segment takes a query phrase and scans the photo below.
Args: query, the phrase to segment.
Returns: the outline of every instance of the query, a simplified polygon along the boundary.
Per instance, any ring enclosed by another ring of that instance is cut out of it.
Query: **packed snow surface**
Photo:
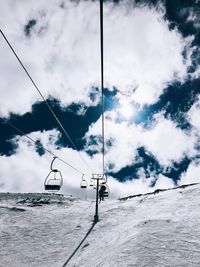
[[[100,204],[100,220],[94,227],[76,253],[66,266],[89,267],[132,267],[160,267],[164,266],[175,267],[200,267],[200,185],[194,185],[189,187],[162,192],[152,195],[141,196],[124,201],[114,200],[107,200]],[[92,226],[95,204],[93,200],[82,200],[60,195],[42,194],[18,194],[0,193],[0,267],[55,267],[62,266],[80,243]]]

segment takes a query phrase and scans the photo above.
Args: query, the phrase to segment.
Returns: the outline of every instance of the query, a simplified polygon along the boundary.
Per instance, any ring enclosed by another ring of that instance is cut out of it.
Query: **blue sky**
[[[138,192],[145,192],[158,187],[169,187],[174,185],[199,181],[200,164],[199,160],[200,100],[200,69],[199,65],[200,35],[200,1],[125,1],[104,3],[105,88],[104,92],[105,110],[105,160],[111,188],[115,196]],[[102,161],[101,148],[100,67],[99,32],[99,4],[95,1],[82,1],[78,2],[54,0],[50,3],[46,1],[0,1],[1,7],[0,26],[15,49],[24,64],[64,126],[76,146],[77,151],[65,137],[47,108],[19,65],[3,39],[0,40],[0,51],[1,55],[0,70],[1,79],[0,88],[1,96],[0,115],[0,158],[1,162],[0,183],[1,191],[41,191],[44,179],[48,172],[52,156],[41,149],[40,143],[86,174],[89,181],[91,171],[81,158],[80,154],[95,173],[101,172]],[[64,177],[63,193],[79,194],[80,174],[58,162]],[[9,126],[6,121],[10,122],[37,141],[39,148]]]

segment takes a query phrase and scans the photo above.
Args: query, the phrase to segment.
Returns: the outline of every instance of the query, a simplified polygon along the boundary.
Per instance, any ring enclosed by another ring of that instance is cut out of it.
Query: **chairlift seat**
[[[44,182],[44,189],[50,192],[56,192],[60,190],[62,186],[63,182],[63,180],[62,175],[60,171],[56,169],[53,169],[53,161],[56,159],[54,158],[51,164],[50,170],[51,168],[51,170],[47,176]]]
[[[103,192],[103,196],[106,197],[110,196],[108,195],[110,194],[106,191],[107,192]]]
[[[52,184],[46,184],[45,186],[45,190],[52,191],[59,191],[61,187],[60,185]]]
[[[83,179],[81,182],[80,187],[83,189],[87,188],[87,181]]]
[[[90,181],[89,186],[92,187],[94,186],[94,183],[92,179],[90,179]]]

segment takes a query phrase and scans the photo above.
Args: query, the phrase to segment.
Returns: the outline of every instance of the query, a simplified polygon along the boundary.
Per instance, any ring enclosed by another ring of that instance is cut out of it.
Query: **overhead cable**
[[[27,75],[37,91],[43,100],[46,104],[48,108],[51,113],[62,130],[72,145],[73,147],[78,153],[80,157],[84,162],[86,165],[90,170],[92,172],[91,168],[90,167],[84,158],[80,153],[74,143],[65,129],[55,113],[52,109],[48,102],[47,101],[44,97],[40,90],[34,81],[31,76],[22,62],[14,49],[1,29],[0,28],[0,32],[6,42],[10,48],[17,59],[21,66],[24,70]]]
[[[103,175],[105,172],[105,135],[104,118],[104,48],[103,43],[104,45],[103,38],[103,0],[100,0],[100,48],[101,66],[101,97],[102,115],[102,161]]]
[[[63,160],[63,159],[56,155],[48,149],[43,146],[43,144],[41,144],[41,146],[43,149],[54,157],[55,157],[62,162],[73,169],[79,173],[83,175],[86,175],[78,169],[67,162]],[[38,145],[37,141],[33,139],[33,138],[26,134],[17,127],[11,123],[7,121],[5,121],[3,122],[7,124],[11,127],[24,136],[37,145]]]

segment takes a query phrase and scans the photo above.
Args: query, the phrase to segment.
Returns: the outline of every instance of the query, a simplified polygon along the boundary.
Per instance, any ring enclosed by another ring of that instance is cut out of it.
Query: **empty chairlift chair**
[[[84,178],[83,179],[84,175],[83,173],[82,179],[80,185],[80,186],[82,189],[86,189],[87,187],[87,182]]]
[[[51,163],[50,170],[51,168],[51,170],[45,180],[44,185],[45,190],[49,191],[50,192],[57,192],[61,189],[63,182],[63,180],[62,175],[60,171],[56,169],[53,169],[53,163],[56,158],[57,157],[54,157]]]
[[[90,187],[94,187],[94,182],[91,178],[90,181],[89,185]]]

